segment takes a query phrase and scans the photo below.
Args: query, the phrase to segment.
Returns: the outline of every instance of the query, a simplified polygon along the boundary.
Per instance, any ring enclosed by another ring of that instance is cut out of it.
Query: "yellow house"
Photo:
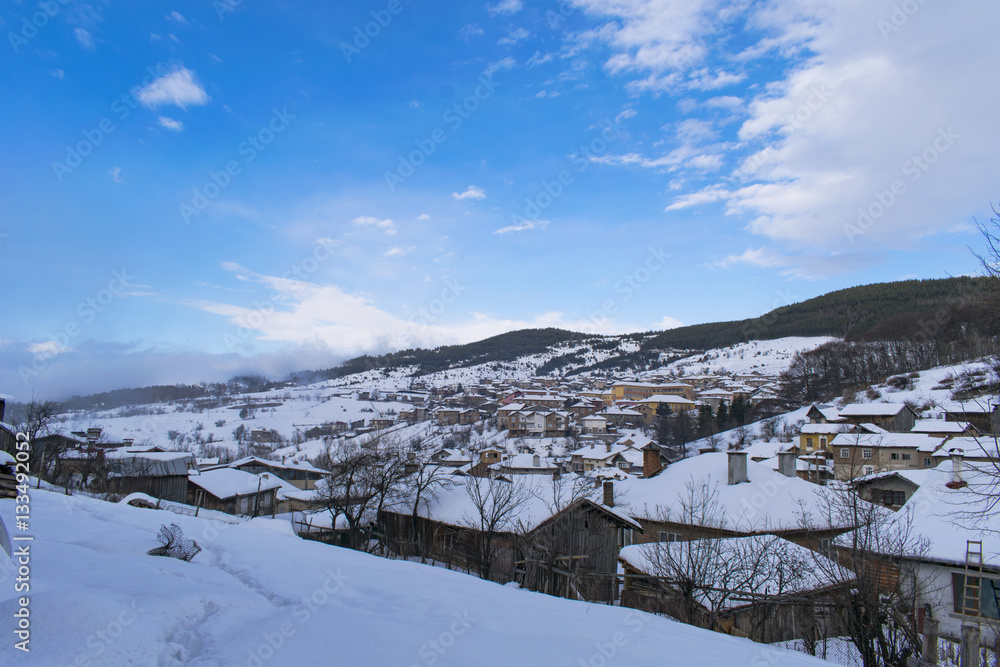
[[[805,423],[801,428],[800,437],[799,451],[803,453],[812,453],[818,451],[832,451],[830,443],[836,435],[844,432],[847,428],[845,424],[823,423]]]
[[[687,399],[681,396],[659,394],[638,402],[633,409],[641,413],[646,424],[651,424],[655,422],[657,411],[660,405],[668,405],[672,413],[683,411],[696,409],[700,404],[699,402]]]
[[[637,382],[617,382],[611,385],[612,396],[614,401],[641,401],[656,395],[668,395],[681,396],[689,400],[694,400],[694,388],[690,385],[683,383],[668,383],[664,384]]]

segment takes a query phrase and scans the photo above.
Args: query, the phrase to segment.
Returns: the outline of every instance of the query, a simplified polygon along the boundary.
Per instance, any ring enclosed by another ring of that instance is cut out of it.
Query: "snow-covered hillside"
[[[564,370],[599,362],[639,349],[636,341],[620,337],[591,338],[587,343],[552,346],[547,353],[522,357],[509,363],[494,362],[413,377],[414,368],[368,371],[310,385],[245,395],[240,400],[272,406],[252,410],[250,418],[240,419],[241,405],[202,408],[194,401],[92,412],[78,412],[62,416],[58,425],[65,433],[100,426],[108,440],[134,439],[137,443],[194,449],[204,442],[236,450],[234,430],[242,424],[245,428],[274,430],[290,439],[297,429],[303,430],[326,422],[367,420],[380,415],[393,415],[412,406],[402,402],[357,399],[357,391],[393,392],[409,389],[416,380],[429,387],[463,384],[467,386],[488,379],[527,380],[535,376],[538,366],[553,358],[574,353],[583,361],[567,366]],[[787,367],[796,352],[815,348],[831,338],[786,338],[773,341],[756,341],[709,351],[640,374],[667,373],[736,372],[755,370],[767,374],[777,374]],[[401,433],[406,438],[428,435],[421,432]],[[316,447],[307,447],[310,456],[314,456]]]
[[[0,644],[0,665],[204,666],[397,665],[761,665],[776,667],[824,664],[818,659],[703,630],[630,609],[565,600],[486,582],[460,573],[403,561],[393,561],[297,538],[284,523],[261,518],[236,526],[154,510],[41,491],[32,491],[31,592],[14,594],[12,562],[0,550],[0,614],[10,619],[18,608],[17,594],[30,596],[31,654],[16,650],[11,639]],[[162,523],[176,523],[204,549],[189,562],[147,555]],[[14,523],[14,500],[0,500],[0,513],[8,526]]]
[[[682,369],[686,375],[696,374],[717,373],[723,371],[738,373],[756,371],[762,374],[779,374],[788,368],[796,353],[808,351],[838,339],[829,337],[787,337],[779,339],[760,341],[751,341],[724,348],[713,349],[672,363],[665,367],[666,371],[677,373]]]

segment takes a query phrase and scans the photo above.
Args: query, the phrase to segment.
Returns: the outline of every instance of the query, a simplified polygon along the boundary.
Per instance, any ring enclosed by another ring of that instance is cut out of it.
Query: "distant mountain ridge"
[[[878,283],[839,290],[745,320],[692,325],[664,331],[608,336],[579,333],[555,328],[529,329],[509,332],[468,344],[426,349],[411,349],[380,355],[363,355],[327,369],[298,371],[279,381],[253,376],[235,378],[227,384],[162,388],[125,389],[86,397],[74,397],[66,403],[75,408],[154,402],[168,397],[189,399],[228,390],[257,391],[281,386],[286,382],[309,384],[374,370],[390,371],[404,369],[408,375],[421,376],[442,371],[492,363],[501,364],[537,357],[536,367],[539,374],[641,369],[676,358],[678,351],[694,352],[726,347],[752,340],[770,340],[788,337],[832,336],[849,340],[887,340],[910,339],[924,335],[947,343],[971,332],[990,334],[996,328],[985,300],[997,288],[995,279],[962,277],[955,278]]]

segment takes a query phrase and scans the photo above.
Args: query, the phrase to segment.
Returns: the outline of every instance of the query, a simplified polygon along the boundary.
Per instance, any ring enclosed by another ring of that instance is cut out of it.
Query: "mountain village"
[[[717,632],[790,648],[843,664],[977,665],[973,658],[997,656],[1000,582],[1000,521],[994,509],[999,472],[1000,399],[975,388],[989,385],[994,370],[985,361],[895,377],[857,396],[779,411],[780,377],[794,353],[824,341],[788,339],[745,344],[639,372],[533,375],[530,371],[476,367],[413,377],[401,372],[370,372],[311,385],[140,409],[58,415],[36,439],[47,489],[93,497],[163,514],[238,523],[266,517],[285,522],[299,538],[446,569],[554,596],[649,612]],[[0,453],[0,482],[0,492],[14,496],[14,457]],[[2,422],[0,449],[12,451],[16,428]],[[234,436],[217,440],[204,423]]]

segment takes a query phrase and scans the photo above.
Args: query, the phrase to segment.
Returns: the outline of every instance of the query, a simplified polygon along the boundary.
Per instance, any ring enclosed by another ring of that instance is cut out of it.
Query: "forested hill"
[[[554,328],[529,329],[505,333],[484,340],[462,345],[444,346],[430,350],[420,349],[410,349],[395,353],[375,356],[366,355],[352,359],[337,367],[318,371],[304,371],[293,374],[293,379],[298,382],[313,382],[376,369],[388,369],[415,366],[419,366],[419,374],[423,375],[451,368],[462,367],[491,362],[507,362],[526,356],[544,353],[551,347],[559,344],[587,339],[592,336]]]
[[[704,349],[727,346],[750,340],[765,340],[793,336],[834,336],[852,340],[874,340],[912,338],[922,335],[938,340],[951,341],[972,330],[987,333],[993,328],[988,320],[987,297],[996,293],[997,279],[960,277],[934,280],[914,280],[866,285],[836,291],[795,304],[779,308],[760,317],[745,320],[694,325],[665,331],[647,340],[642,347],[649,349]],[[942,326],[932,325],[936,318],[945,320]]]

